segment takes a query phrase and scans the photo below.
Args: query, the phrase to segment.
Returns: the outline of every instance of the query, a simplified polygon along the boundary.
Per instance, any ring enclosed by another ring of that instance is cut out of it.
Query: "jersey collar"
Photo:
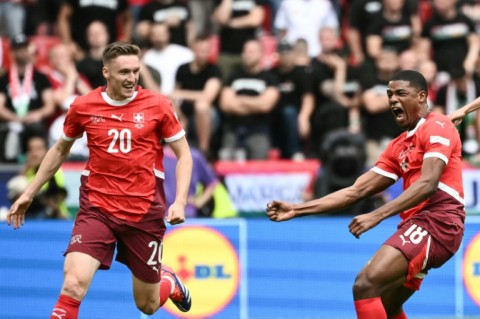
[[[103,88],[101,94],[102,97],[105,102],[110,105],[115,106],[123,106],[134,100],[138,93],[137,89],[130,98],[125,99],[121,101],[114,100],[109,97],[105,90],[105,88]]]
[[[410,137],[414,135],[418,129],[426,120],[425,118],[421,118],[414,129],[410,131],[407,132],[407,137]]]

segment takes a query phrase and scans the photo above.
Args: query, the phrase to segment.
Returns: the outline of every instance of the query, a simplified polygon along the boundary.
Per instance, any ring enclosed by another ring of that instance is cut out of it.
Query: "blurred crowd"
[[[387,102],[386,87],[392,75],[402,69],[419,70],[429,83],[429,105],[435,111],[449,113],[480,95],[480,2],[471,0],[146,0],[2,0],[0,4],[0,163],[26,163],[30,140],[41,138],[49,146],[61,136],[65,112],[75,97],[105,84],[102,74],[102,50],[108,43],[117,40],[135,43],[142,49],[141,86],[169,96],[187,132],[189,142],[208,161],[282,158],[300,161],[309,158],[325,159],[332,152],[324,145],[332,145],[332,136],[362,137],[366,166],[371,165],[388,142],[400,133]],[[480,120],[474,112],[458,127],[463,143],[464,158],[475,164],[480,162]],[[83,161],[89,156],[85,137],[73,145],[69,161]]]

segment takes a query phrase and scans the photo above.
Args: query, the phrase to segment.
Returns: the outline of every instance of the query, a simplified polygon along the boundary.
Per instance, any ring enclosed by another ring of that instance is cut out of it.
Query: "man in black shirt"
[[[280,92],[280,98],[277,106],[274,111],[274,127],[283,127],[283,130],[276,130],[272,131],[275,146],[280,147],[282,158],[302,159],[305,153],[300,142],[306,139],[310,136],[311,125],[310,124],[312,114],[314,110],[314,96],[312,91],[311,78],[311,73],[307,67],[295,65],[295,56],[293,51],[293,47],[286,42],[281,42],[278,46],[277,50],[279,54],[279,65],[271,71],[279,78],[278,88]]]
[[[49,118],[55,111],[55,107],[51,85],[47,77],[33,68],[33,54],[30,49],[28,40],[25,35],[21,34],[12,39],[11,44],[13,56],[13,63],[6,74],[0,77],[0,161],[7,162],[16,162],[19,155],[25,153],[26,147],[26,142],[31,135],[40,135],[45,133],[46,123]]]
[[[250,159],[266,159],[271,146],[270,127],[271,113],[279,98],[278,81],[271,72],[263,70],[261,65],[262,49],[259,40],[250,40],[245,43],[242,55],[243,65],[232,76],[228,82],[228,86],[223,89],[220,98],[220,107],[226,117],[225,129],[223,143],[223,148],[220,155],[220,159],[244,159],[243,153]],[[283,126],[274,129],[283,130]]]
[[[170,43],[186,46],[193,40],[195,33],[192,17],[189,6],[184,2],[177,0],[154,0],[143,6],[139,15],[139,22],[136,27],[137,33],[138,36],[143,39],[147,39],[152,24],[157,23],[164,23],[169,27],[170,35]]]
[[[212,18],[214,22],[220,26],[220,52],[218,64],[222,71],[224,80],[228,80],[235,69],[241,66],[242,62],[241,57],[241,53],[246,42],[251,39],[256,38],[256,32],[258,27],[263,23],[264,17],[264,11],[258,0],[215,0],[215,7]]]
[[[58,28],[59,34],[63,41],[68,44],[72,44],[84,51],[88,50],[85,31],[90,24],[94,21],[102,21],[107,27],[109,37],[108,42],[112,42],[118,40],[129,42],[131,39],[133,24],[132,16],[128,6],[127,0],[91,0],[87,1],[77,0],[63,0],[58,17]],[[121,39],[117,34],[117,23],[119,18],[121,21],[122,30]]]
[[[176,86],[171,96],[179,107],[181,114],[186,121],[187,132],[187,136],[192,144],[197,144],[198,148],[206,155],[210,150],[210,141],[213,125],[212,117],[219,118],[214,115],[215,109],[214,104],[218,97],[221,87],[221,72],[217,65],[209,62],[209,38],[205,37],[197,37],[192,44],[192,50],[194,54],[194,61],[181,65],[177,71],[175,80]]]

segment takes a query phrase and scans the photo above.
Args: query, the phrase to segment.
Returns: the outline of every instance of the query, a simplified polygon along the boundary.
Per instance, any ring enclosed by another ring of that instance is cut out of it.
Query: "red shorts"
[[[427,211],[422,211],[399,225],[398,230],[384,243],[401,251],[409,261],[407,280],[404,284],[405,287],[414,290],[419,290],[423,279],[431,268],[438,268],[451,258],[458,249],[462,240],[464,227],[461,218],[454,217],[446,212],[439,213]]]
[[[117,218],[88,204],[88,197],[81,187],[80,194],[80,209],[75,221],[71,239],[65,255],[71,252],[82,252],[100,261],[100,269],[110,269],[116,245],[117,249],[116,260],[126,265],[135,277],[147,283],[156,283],[160,281],[160,271],[162,255],[162,242],[166,227],[164,222],[165,204],[164,194],[155,198],[160,199],[161,205],[156,202],[139,222],[134,222]],[[161,180],[156,183],[163,183]]]

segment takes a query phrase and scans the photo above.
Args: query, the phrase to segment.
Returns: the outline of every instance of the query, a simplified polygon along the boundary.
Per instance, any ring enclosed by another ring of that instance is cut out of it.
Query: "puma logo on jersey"
[[[122,113],[120,116],[113,114],[111,116],[112,119],[116,119],[120,122],[122,122],[122,118],[124,114]]]
[[[435,121],[435,123],[439,124],[442,128],[444,128],[445,122]]]
[[[407,243],[411,243],[411,241],[405,239],[403,235],[400,235],[400,237],[402,240],[402,246],[403,246]]]

